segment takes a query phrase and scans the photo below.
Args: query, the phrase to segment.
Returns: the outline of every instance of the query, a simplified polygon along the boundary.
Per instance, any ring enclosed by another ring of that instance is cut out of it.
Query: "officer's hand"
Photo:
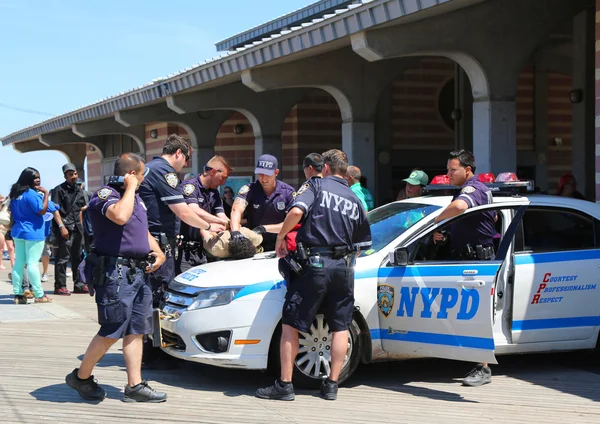
[[[159,269],[162,264],[166,261],[166,257],[162,251],[158,252],[151,251],[149,255],[154,257],[155,258],[155,262],[151,264],[150,264],[146,267],[146,271],[147,273],[151,273]]]
[[[241,240],[245,238],[245,237],[241,232],[237,231],[232,231],[231,234],[231,240]]]
[[[435,232],[433,236],[434,245],[435,244],[437,244],[439,242],[444,242],[446,238],[441,232]]]
[[[266,233],[267,232],[266,228],[262,225],[256,227],[251,231],[255,231],[254,232],[261,235]]]
[[[230,220],[226,218],[219,220],[221,221],[220,223],[224,226],[225,230],[228,230],[230,226]]]
[[[281,238],[277,237],[275,250],[276,250],[277,257],[282,258],[287,256],[288,255],[287,244],[285,237]]]
[[[216,223],[211,223],[210,233],[221,233],[225,231],[226,229],[226,227],[224,225]]]
[[[126,174],[124,177],[124,189],[126,190],[130,187],[137,188],[138,182],[138,181],[135,175],[131,174]]]
[[[69,238],[69,233],[68,229],[64,226],[61,228],[60,229],[60,233],[63,238],[68,240]]]

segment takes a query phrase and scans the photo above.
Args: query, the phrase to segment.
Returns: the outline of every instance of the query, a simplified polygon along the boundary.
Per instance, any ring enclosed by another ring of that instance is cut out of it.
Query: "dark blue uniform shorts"
[[[347,330],[352,321],[354,306],[354,268],[347,267],[345,259],[333,259],[326,257],[322,257],[324,267],[316,268],[306,263],[302,274],[294,277],[291,282],[287,281],[288,287],[282,313],[282,323],[293,327],[302,332],[308,332],[316,315],[320,312],[324,314],[331,331],[343,331]]]
[[[109,338],[120,338],[133,334],[148,334],[152,332],[152,291],[148,276],[141,269],[122,266],[121,271],[121,277],[119,277],[118,266],[114,265],[107,265],[106,273],[107,277],[104,286],[95,286],[98,315],[98,322],[101,326],[98,335]]]

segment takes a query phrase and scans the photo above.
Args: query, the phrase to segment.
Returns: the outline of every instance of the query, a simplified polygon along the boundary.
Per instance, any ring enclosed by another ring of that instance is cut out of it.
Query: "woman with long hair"
[[[36,303],[48,303],[52,300],[45,295],[41,285],[39,262],[44,249],[45,231],[45,223],[44,218],[49,206],[49,191],[40,186],[40,174],[36,169],[29,167],[23,170],[16,183],[12,185],[9,197],[13,223],[11,233],[15,246],[15,263],[12,274],[13,289],[15,296],[14,300],[15,304],[24,304],[28,302],[23,295],[22,283],[25,265],[27,264],[29,278]]]

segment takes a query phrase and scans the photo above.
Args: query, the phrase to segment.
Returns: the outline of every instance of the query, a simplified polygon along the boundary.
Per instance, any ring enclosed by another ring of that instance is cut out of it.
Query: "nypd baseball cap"
[[[414,185],[418,185],[425,186],[428,184],[429,180],[428,175],[424,172],[420,170],[412,171],[408,178],[402,180],[410,184]]]
[[[256,165],[255,174],[262,174],[272,176],[278,168],[278,162],[276,158],[271,155],[265,154],[260,156],[258,160]]]

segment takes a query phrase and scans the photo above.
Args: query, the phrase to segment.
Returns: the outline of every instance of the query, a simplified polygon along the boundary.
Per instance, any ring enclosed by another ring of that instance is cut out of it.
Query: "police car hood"
[[[192,268],[177,276],[175,280],[180,283],[190,286],[203,288],[212,287],[235,286],[245,286],[258,283],[272,282],[275,283],[283,280],[278,270],[278,259],[273,251],[256,255],[252,258],[237,260],[222,260],[202,265]]]

